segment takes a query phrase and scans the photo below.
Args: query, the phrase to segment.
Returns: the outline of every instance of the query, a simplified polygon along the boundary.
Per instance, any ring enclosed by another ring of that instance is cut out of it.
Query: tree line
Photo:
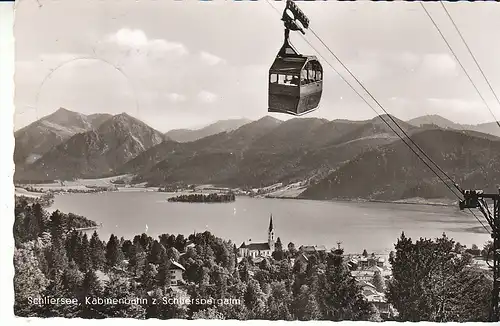
[[[212,193],[210,194],[195,194],[181,195],[174,197],[168,199],[169,202],[193,202],[202,203],[231,202],[235,201],[235,194],[231,193],[223,194]]]

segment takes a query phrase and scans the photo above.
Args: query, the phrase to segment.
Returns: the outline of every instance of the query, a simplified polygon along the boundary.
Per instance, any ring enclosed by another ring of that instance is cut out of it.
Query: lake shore
[[[435,206],[451,207],[457,205],[457,203],[451,200],[446,199],[442,199],[442,201],[431,200],[427,200],[422,198],[412,198],[392,201],[388,200],[375,200],[358,198],[348,199],[342,199],[338,199],[324,200],[317,200],[320,201],[345,202],[348,203],[378,203],[393,204],[412,205]],[[275,196],[266,195],[260,197],[264,198],[275,199],[284,199],[307,200],[313,200],[309,199],[297,197]]]
[[[157,192],[160,187],[149,187],[145,184],[127,185],[115,184],[116,181],[132,177],[129,175],[123,175],[119,176],[99,179],[79,179],[62,183],[16,185],[16,195],[39,197],[45,192],[53,192],[57,194],[63,194],[75,192],[97,192],[91,187],[110,187],[109,191],[130,192]],[[450,207],[457,205],[456,201],[444,198],[438,199],[411,198],[396,200],[379,200],[359,198],[338,198],[330,200],[317,200],[320,201],[327,201],[351,203],[375,203],[394,204]],[[274,199],[284,199],[309,200],[311,199],[299,198],[300,194],[305,188],[297,183],[296,184],[279,187],[280,189],[274,188],[272,192],[252,195],[241,193],[240,189],[220,188],[226,190],[232,190],[239,196]],[[185,189],[174,192],[162,192],[168,195],[184,195],[217,192],[218,187],[211,185],[196,185],[194,191]],[[32,192],[22,189],[26,187],[32,187],[42,190],[39,192]]]

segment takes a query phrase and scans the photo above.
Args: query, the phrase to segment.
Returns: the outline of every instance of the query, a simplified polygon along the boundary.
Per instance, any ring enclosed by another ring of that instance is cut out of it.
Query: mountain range
[[[62,109],[16,132],[16,149],[26,157],[39,155],[35,161],[17,160],[15,180],[32,182],[46,180],[99,177],[133,173],[135,183],[146,182],[153,187],[179,182],[190,184],[210,184],[246,188],[259,188],[279,183],[288,184],[300,182],[307,187],[300,197],[311,199],[359,198],[385,200],[395,200],[414,197],[433,198],[453,198],[453,194],[411,151],[401,138],[408,136],[453,179],[465,187],[486,189],[496,187],[500,181],[500,138],[494,135],[497,130],[491,128],[491,134],[485,133],[489,124],[466,128],[438,116],[427,116],[404,122],[392,116],[380,116],[365,121],[329,120],[316,118],[296,118],[284,121],[267,116],[255,121],[241,119],[220,121],[199,130],[176,130],[163,134],[128,114],[86,116]],[[24,135],[35,135],[41,125],[45,135],[56,134],[60,137],[46,137],[41,141]],[[64,121],[65,133],[60,131]]]

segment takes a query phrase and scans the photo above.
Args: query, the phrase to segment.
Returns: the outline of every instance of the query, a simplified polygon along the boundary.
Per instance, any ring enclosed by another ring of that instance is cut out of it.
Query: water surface
[[[393,246],[402,231],[413,239],[421,237],[440,237],[444,231],[448,236],[470,247],[473,243],[481,247],[490,238],[489,234],[479,233],[480,225],[474,217],[454,207],[448,207],[402,204],[372,203],[357,203],[284,199],[272,199],[237,197],[235,202],[227,203],[167,203],[168,194],[155,192],[124,191],[93,194],[71,194],[57,195],[51,210],[59,209],[64,212],[72,212],[104,224],[98,232],[101,238],[107,240],[111,233],[129,239],[146,231],[148,225],[148,234],[154,237],[164,233],[189,235],[194,232],[201,232],[208,230],[217,236],[234,242],[239,246],[242,241],[266,242],[270,213],[273,217],[276,237],[280,237],[284,246],[293,241],[297,246],[301,244],[316,244],[334,248],[339,240],[347,252],[360,252],[366,248],[369,252],[386,253],[394,248]]]

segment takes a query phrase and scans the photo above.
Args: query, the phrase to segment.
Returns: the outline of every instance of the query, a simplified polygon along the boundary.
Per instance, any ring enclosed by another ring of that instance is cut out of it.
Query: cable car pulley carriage
[[[298,116],[308,113],[318,108],[322,94],[323,74],[323,70],[321,64],[315,56],[308,56],[300,54],[291,44],[289,38],[290,31],[299,31],[304,34],[309,25],[309,20],[293,1],[288,0],[282,18],[285,28],[284,43],[273,63],[269,71],[269,77],[268,112],[273,112],[284,113]]]

